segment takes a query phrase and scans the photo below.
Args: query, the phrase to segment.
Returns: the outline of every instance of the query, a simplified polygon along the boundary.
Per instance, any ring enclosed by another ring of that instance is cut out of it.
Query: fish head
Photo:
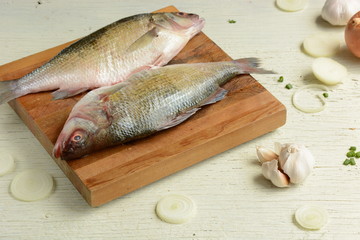
[[[205,20],[204,19],[199,17],[199,15],[190,13],[180,12],[172,12],[168,13],[165,13],[153,16],[153,20],[156,25],[166,29],[187,35],[190,38],[197,34],[197,33],[201,31],[205,24]]]
[[[68,119],[55,144],[53,152],[54,157],[59,158],[59,157],[64,160],[69,160],[79,158],[89,153],[90,149],[94,147],[94,142],[93,140],[98,128],[93,121],[79,117],[73,117]]]
[[[64,126],[58,137],[53,150],[53,156],[65,160],[70,160],[80,158],[102,147],[107,144],[106,138],[107,136],[107,130],[113,120],[107,109],[106,102],[107,96],[106,91],[111,87],[103,87],[91,91],[87,94],[78,102],[74,105]]]

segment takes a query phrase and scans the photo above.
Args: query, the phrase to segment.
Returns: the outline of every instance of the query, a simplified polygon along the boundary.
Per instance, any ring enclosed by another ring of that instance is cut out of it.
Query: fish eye
[[[184,12],[179,12],[178,15],[183,16],[184,14]]]
[[[83,137],[79,134],[75,134],[72,138],[73,141],[77,142],[81,140],[82,138]]]

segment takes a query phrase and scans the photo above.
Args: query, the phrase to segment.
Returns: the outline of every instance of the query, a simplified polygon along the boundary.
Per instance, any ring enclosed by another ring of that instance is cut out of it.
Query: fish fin
[[[229,91],[223,88],[219,87],[213,94],[203,101],[200,106],[202,106],[212,104],[217,102],[223,99],[224,99],[228,92]]]
[[[120,89],[129,85],[129,80],[126,80],[128,81],[118,83],[114,85],[100,87],[91,91],[82,98],[86,98],[85,97],[93,100],[94,99],[102,101],[108,101],[108,99],[109,95],[110,95],[120,90]]]
[[[176,116],[176,117],[172,119],[164,125],[162,126],[158,129],[159,131],[173,127],[183,122],[189,118],[199,110],[202,108],[198,107],[197,108],[193,108]],[[219,87],[217,91],[215,92],[209,97],[199,105],[202,106],[212,104],[221,100],[225,97],[228,92],[228,91],[224,89]]]
[[[158,61],[159,65],[156,65],[156,61],[154,64],[142,66],[138,68],[137,68],[131,72],[131,73],[127,75],[127,78],[135,74],[136,73],[146,70],[153,69],[151,70],[156,69],[161,67],[159,66],[165,65],[161,63],[163,62],[159,62]],[[160,57],[156,59],[158,59],[162,56],[158,56]]]
[[[258,67],[260,62],[258,58],[245,58],[241,59],[237,59],[232,61],[237,64],[238,64],[241,70],[241,73],[248,73],[265,74],[274,74],[275,72],[268,70],[263,69]]]
[[[11,100],[16,98],[19,97],[15,92],[13,87],[16,80],[11,80],[9,81],[0,81],[0,104],[2,104],[10,101]]]
[[[140,37],[127,48],[126,52],[130,52],[135,51],[149,45],[152,41],[158,37],[158,34],[159,30],[156,26],[149,31],[144,34]]]
[[[193,108],[189,110],[176,116],[176,117],[172,119],[168,122],[156,130],[158,130],[158,131],[167,129],[175,126],[183,122],[189,118],[199,110],[201,109],[199,108]]]
[[[131,79],[131,76],[130,76],[127,81],[122,82],[109,86],[105,86],[98,88],[102,91],[107,94],[111,94],[129,85],[130,84],[129,80]]]
[[[149,69],[155,69],[159,68],[164,65],[168,63],[168,61],[165,61],[164,54],[160,54],[153,62],[152,64],[142,67],[144,68],[139,70],[140,72],[140,70]]]
[[[153,69],[151,70],[156,69],[160,68],[161,67],[156,65],[152,65],[148,67],[150,67],[150,69]]]
[[[87,90],[89,89],[87,88],[79,88],[75,89],[59,89],[53,92],[52,91],[53,100],[57,100],[67,98],[73,96],[74,96]]]

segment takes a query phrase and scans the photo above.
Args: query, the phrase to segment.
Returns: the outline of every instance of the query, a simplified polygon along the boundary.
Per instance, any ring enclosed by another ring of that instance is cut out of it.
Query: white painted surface
[[[342,166],[348,146],[355,145],[360,148],[360,93],[359,89],[360,71],[360,60],[352,56],[344,46],[334,59],[347,66],[353,78],[335,87],[330,93],[328,107],[322,113],[308,114],[300,112],[291,105],[291,94],[301,85],[319,82],[311,75],[310,68],[313,59],[301,52],[301,41],[311,34],[322,31],[337,33],[342,38],[344,27],[331,27],[318,17],[325,0],[311,0],[305,10],[293,13],[283,12],[276,8],[274,1],[248,0],[197,1],[190,0],[164,1],[62,0],[0,0],[0,65],[80,37],[118,19],[138,13],[152,11],[172,4],[182,11],[197,13],[206,19],[205,33],[233,58],[256,57],[263,59],[263,67],[277,71],[278,75],[254,75],[256,79],[283,103],[288,108],[288,119],[286,125],[279,129],[118,199],[97,209],[89,207],[58,167],[10,107],[6,104],[0,105],[0,150],[10,151],[16,157],[16,168],[13,173],[0,177],[0,239],[199,239],[360,239],[360,168],[356,166]],[[273,186],[261,176],[261,169],[256,160],[255,145],[272,146],[274,141],[303,143],[310,148],[316,158],[316,168],[304,184],[281,190]],[[27,168],[41,168],[52,174],[56,182],[56,190],[49,198],[38,202],[21,202],[12,198],[8,192],[8,187],[15,174]],[[181,193],[192,197],[197,202],[198,212],[192,222],[181,225],[173,225],[162,222],[156,216],[154,211],[157,200],[169,193]],[[293,215],[296,209],[305,204],[321,205],[329,211],[329,223],[320,231],[305,231],[294,224]],[[289,91],[283,87],[290,82],[295,88]],[[277,83],[276,78],[284,75],[284,83]],[[237,20],[235,24],[228,23],[229,19]]]

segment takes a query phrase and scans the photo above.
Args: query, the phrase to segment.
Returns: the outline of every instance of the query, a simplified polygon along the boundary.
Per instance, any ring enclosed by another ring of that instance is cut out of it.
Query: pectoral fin
[[[223,99],[224,99],[224,98],[228,92],[228,91],[224,89],[219,87],[217,91],[215,92],[202,103],[201,103],[200,107],[201,106],[212,104],[217,102]]]
[[[127,52],[132,52],[142,48],[144,48],[152,43],[152,41],[158,37],[158,33],[159,29],[155,27],[154,28],[143,35],[139,38],[132,44],[130,45],[126,51]]]
[[[180,114],[159,128],[158,131],[170,128],[175,126],[183,122],[189,118],[199,110],[201,108],[194,108],[186,112]]]
[[[87,88],[79,88],[75,89],[59,89],[53,92],[52,91],[53,100],[55,100],[67,98],[73,96],[74,96],[87,90],[89,89]]]
[[[200,106],[189,110],[185,112],[178,115],[162,126],[158,129],[159,131],[173,127],[183,122],[189,118],[193,115],[199,110],[201,109],[200,107],[202,106],[212,104],[217,102],[221,100],[225,97],[228,92],[228,91],[224,89],[219,87],[217,91],[216,91],[210,96],[201,103]]]

